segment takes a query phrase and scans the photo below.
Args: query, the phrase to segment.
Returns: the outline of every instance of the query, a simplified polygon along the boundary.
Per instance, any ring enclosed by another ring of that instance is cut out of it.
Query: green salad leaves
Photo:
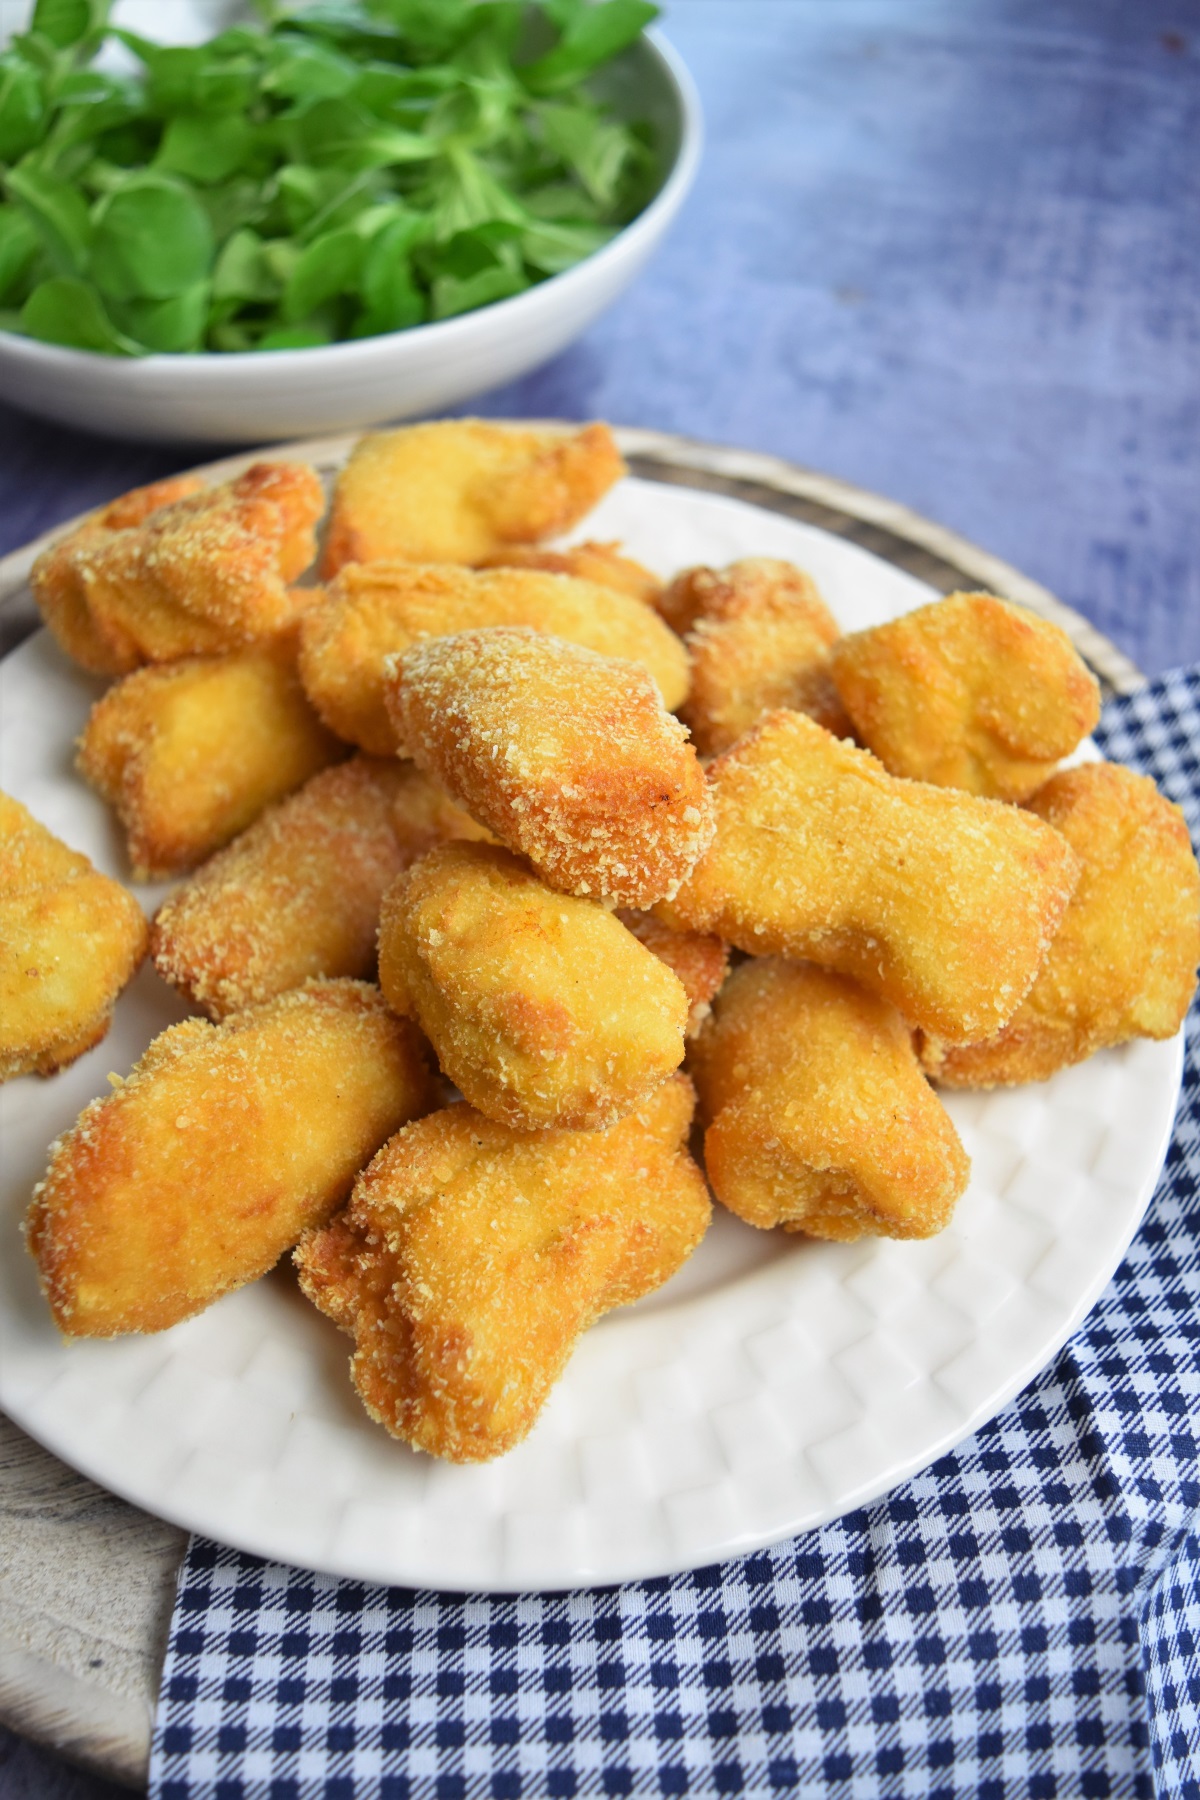
[[[656,164],[649,127],[625,123],[587,89],[588,78],[634,41],[658,10],[642,0],[328,0],[292,7],[261,0],[262,28],[234,27],[198,47],[167,47],[107,24],[107,0],[37,0],[30,26],[0,54],[0,329],[109,354],[279,349],[368,337],[455,315],[519,293],[594,253],[644,207],[655,186]],[[133,73],[110,73],[94,59],[110,39],[124,45]]]

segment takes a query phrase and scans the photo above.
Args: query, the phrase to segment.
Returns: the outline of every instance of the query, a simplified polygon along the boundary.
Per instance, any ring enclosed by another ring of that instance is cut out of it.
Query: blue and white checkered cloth
[[[474,1597],[383,1588],[302,1573],[194,1539],[184,1565],[164,1672],[149,1782],[154,1800],[384,1796],[386,1800],[535,1800],[562,1796],[806,1794],[849,1800],[1071,1800],[1107,1796],[1200,1797],[1200,1061],[1189,1051],[1180,1114],[1166,1169],[1142,1230],[1102,1300],[1050,1369],[976,1437],[876,1505],[771,1550],[685,1575],[560,1596]],[[1174,674],[1108,707],[1098,738],[1107,755],[1148,771],[1183,809],[1200,842],[1200,671]]]

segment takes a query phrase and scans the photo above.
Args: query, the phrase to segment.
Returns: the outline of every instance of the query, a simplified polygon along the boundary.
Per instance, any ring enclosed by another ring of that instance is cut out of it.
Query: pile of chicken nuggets
[[[715,1200],[751,1225],[829,1239],[926,1237],[945,1227],[968,1183],[970,1163],[937,1089],[1034,1082],[1132,1036],[1172,1037],[1189,1007],[1200,959],[1200,877],[1181,813],[1144,778],[1102,761],[1061,769],[1099,717],[1098,685],[1059,628],[992,596],[959,592],[879,627],[843,636],[807,573],[766,557],[683,571],[665,585],[610,543],[555,548],[624,472],[607,426],[565,431],[455,420],[364,437],[338,477],[320,549],[324,489],[312,468],[266,461],[215,487],[185,477],[125,496],[56,543],[33,569],[34,593],[58,645],[88,671],[114,677],[82,734],[78,766],[125,828],[132,879],[182,878],[148,927],[133,896],[0,795],[0,1077],[52,1073],[101,1040],[120,992],[145,956],[192,1008],[53,1145],[25,1230],[55,1322],[68,1338],[166,1330],[292,1255],[302,1292],[355,1341],[350,1376],[370,1416],[409,1445],[460,1462],[496,1457],[526,1436],[583,1330],[667,1281],[702,1241]]]

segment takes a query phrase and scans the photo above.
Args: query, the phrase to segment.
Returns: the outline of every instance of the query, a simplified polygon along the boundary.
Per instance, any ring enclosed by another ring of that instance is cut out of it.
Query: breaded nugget
[[[198,476],[179,476],[131,490],[84,518],[82,522],[43,553],[34,566],[39,585],[47,592],[55,616],[50,628],[63,648],[84,667],[109,674],[112,649],[90,617],[85,594],[72,572],[72,560],[82,551],[88,538],[103,541],[108,534],[141,525],[152,513],[200,491],[204,484]]]
[[[116,684],[93,709],[80,742],[79,771],[114,808],[127,833],[129,857],[135,880],[156,881],[192,868],[247,827],[265,809],[345,752],[315,716],[296,674],[294,652],[279,644],[140,669]]]
[[[692,684],[687,703],[679,710],[702,756],[710,757],[726,751],[767,712],[784,708],[804,712],[838,737],[853,737],[853,727],[829,679],[827,652],[815,646],[811,624],[798,614],[791,619],[740,619],[716,623],[701,622],[686,641],[692,660]]]
[[[572,528],[626,471],[608,426],[596,423],[568,433],[465,419],[418,424],[360,439],[337,481],[321,572],[328,578],[350,563],[395,558],[424,562],[477,564],[506,545],[536,542]]]
[[[195,1005],[217,1020],[300,985],[313,976],[364,976],[373,972],[380,903],[386,888],[417,849],[404,850],[398,840],[393,808],[405,780],[400,765],[359,757],[321,773],[265,815],[166,899],[154,921],[150,948],[157,971]]]
[[[625,593],[648,604],[656,605],[663,590],[663,584],[652,572],[634,560],[622,555],[618,543],[588,541],[554,550],[533,547],[509,546],[481,560],[479,567],[505,567],[538,570],[570,576]]]
[[[896,1010],[846,978],[806,965],[765,958],[744,963],[731,975],[688,1058],[705,1122],[705,1163],[712,1188],[723,1204],[747,1222],[844,1242],[867,1236],[925,1238],[943,1229],[968,1182],[970,1164],[952,1122],[920,1070],[909,1030]]]
[[[1028,803],[1029,809],[1056,828],[1072,845],[1082,865],[1081,879],[1035,983],[1004,1030],[991,1040],[953,1049],[928,1038],[921,1045],[923,1061],[938,1081],[954,1087],[992,1087],[1046,1079],[1058,1069],[1134,1037],[1170,1038],[1180,1029],[1195,989],[1200,950],[1200,877],[1182,813],[1145,778],[1115,764],[1099,762],[1056,774]]]
[[[358,1172],[397,1127],[435,1105],[433,1085],[415,1029],[390,1014],[376,988],[347,981],[314,983],[216,1027],[196,1018],[171,1027],[156,1038],[128,1078],[86,1108],[73,1128],[58,1140],[28,1212],[25,1235],[56,1323],[65,1336],[81,1337],[164,1330],[266,1272],[303,1232],[326,1221],[346,1197]]]
[[[379,984],[393,1009],[417,1021],[433,1045],[442,1069],[478,1111],[517,1130],[605,1128],[644,1101],[682,1062],[689,998],[678,977],[599,904],[550,890],[509,850],[463,841],[434,848],[399,877],[384,898],[379,935]]]
[[[494,628],[427,640],[393,661],[387,687],[388,707],[401,744],[508,847],[525,855],[550,887],[641,909],[675,890],[712,837],[713,821],[704,775],[683,727],[664,709],[657,686],[643,667],[521,628]]]
[[[827,634],[823,641],[832,642],[839,630],[826,608],[814,579],[788,560],[748,556],[719,569],[701,564],[681,570],[664,588],[654,604],[672,630],[684,638],[703,620],[714,622],[746,616],[772,616],[772,607],[790,600],[808,609],[817,628]]]
[[[405,865],[440,843],[455,839],[494,844],[494,837],[450,797],[442,787],[410,761],[397,766],[395,781],[392,821]]]
[[[1078,860],[1063,836],[1035,816],[997,802],[891,777],[870,754],[835,738],[803,714],[783,711],[769,715],[708,771],[717,820],[715,841],[671,902],[656,909],[668,924],[716,934],[754,955],[779,954],[846,973],[900,1010],[909,1021],[958,1044],[989,1036],[1006,1023],[1028,990],[1061,920],[1078,875]]]
[[[786,561],[748,557],[720,570],[698,568],[685,571],[670,586],[671,599],[659,603],[665,617],[685,620],[692,661],[692,688],[681,714],[703,756],[724,752],[767,712],[783,707],[805,712],[838,736],[851,736],[852,727],[830,679],[828,651],[840,632],[810,576]]]
[[[1021,801],[1043,783],[1059,760],[1072,752],[1098,721],[1100,701],[1098,685],[1060,627],[987,594],[956,593],[883,625],[841,638],[831,651],[832,678],[860,739],[893,774],[1004,800]]]
[[[689,1004],[687,1038],[693,1037],[711,1010],[711,1002],[725,980],[729,966],[729,947],[719,937],[688,931],[675,931],[650,913],[622,909],[616,915],[633,935],[676,974],[683,985]]]
[[[484,1461],[506,1452],[528,1434],[581,1333],[608,1311],[653,1291],[672,1276],[701,1241],[712,1213],[703,1177],[683,1149],[694,1100],[690,1083],[677,1075],[641,1108],[601,1134],[551,1131],[520,1135],[465,1106],[449,1107],[398,1133],[360,1177],[345,1213],[303,1241],[294,1256],[307,1297],[356,1340],[350,1377],[371,1417],[418,1449],[458,1462]]]
[[[79,529],[105,531],[123,530],[142,523],[152,512],[201,491],[205,484],[200,476],[186,474],[168,478],[131,490],[109,502],[85,519]]]
[[[626,595],[588,582],[538,571],[502,569],[479,572],[446,566],[388,562],[350,566],[332,583],[323,602],[307,615],[301,627],[300,673],[309,696],[326,723],[342,737],[377,755],[394,754],[397,744],[384,701],[385,660],[425,638],[496,625],[527,626],[585,646],[601,654],[643,663],[655,678],[670,710],[688,693],[688,652],[651,609]]]
[[[0,1081],[32,1070],[45,1075],[69,1063],[102,1039],[109,1029],[115,999],[142,961],[147,945],[147,923],[135,900],[115,881],[96,870],[87,857],[67,847],[16,801],[0,792]]]
[[[311,594],[288,586],[315,556],[314,527],[325,505],[320,479],[308,465],[263,462],[232,481],[193,492],[143,514],[138,495],[128,496],[44,553],[33,566],[30,585],[48,626],[66,653],[96,674],[126,674],[143,663],[218,652],[278,634],[311,603]]]

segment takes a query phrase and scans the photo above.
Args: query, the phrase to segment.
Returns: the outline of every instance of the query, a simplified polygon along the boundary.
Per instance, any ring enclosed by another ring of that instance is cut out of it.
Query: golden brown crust
[[[385,559],[477,564],[510,544],[531,543],[570,530],[626,470],[608,426],[598,423],[564,433],[465,419],[420,424],[361,438],[337,481],[321,573],[328,578],[350,563]]]
[[[393,810],[406,780],[399,765],[360,757],[321,773],[265,815],[170,896],[155,917],[150,951],[159,974],[215,1020],[297,987],[313,976],[365,976],[374,971],[376,930],[383,893],[413,853],[398,841]]]
[[[30,585],[48,626],[66,653],[97,674],[125,674],[142,664],[218,652],[282,632],[312,602],[310,592],[288,588],[316,554],[314,528],[325,503],[319,476],[305,464],[258,463],[234,481],[196,491],[145,513],[138,495],[125,497],[43,554],[34,565]]]
[[[114,807],[126,832],[134,880],[162,880],[194,867],[246,828],[261,812],[346,752],[313,713],[296,674],[294,650],[282,644],[143,668],[120,681],[94,706],[80,742],[78,766],[85,779]]]
[[[198,476],[177,476],[130,491],[89,515],[72,531],[57,541],[35,564],[56,617],[50,628],[64,649],[86,668],[103,673],[120,672],[109,669],[114,650],[91,618],[84,591],[72,573],[73,557],[88,535],[98,536],[138,526],[152,513],[201,490],[204,484]]]
[[[311,1301],[356,1339],[350,1374],[368,1413],[394,1435],[421,1450],[461,1463],[500,1456],[528,1434],[581,1333],[606,1312],[651,1292],[674,1274],[704,1236],[711,1210],[702,1175],[680,1145],[688,1130],[693,1096],[686,1078],[674,1077],[642,1108],[602,1134],[550,1131],[520,1135],[464,1106],[450,1107],[396,1134],[356,1184],[349,1206],[328,1228],[306,1237],[294,1255],[302,1288]]]
[[[427,638],[498,625],[526,626],[587,647],[599,653],[642,663],[655,678],[669,709],[679,704],[688,692],[689,664],[686,649],[649,608],[624,594],[567,576],[507,568],[484,571],[394,561],[349,566],[331,583],[323,602],[307,615],[301,626],[300,670],[307,692],[326,723],[341,736],[378,755],[395,754],[397,743],[384,700],[386,659]]]
[[[1079,884],[1035,983],[1004,1030],[990,1041],[954,1048],[927,1039],[921,1046],[923,1061],[939,1082],[954,1087],[988,1087],[1044,1080],[1060,1068],[1082,1061],[1100,1049],[1135,1037],[1170,1038],[1180,1029],[1195,989],[1200,950],[1200,878],[1183,814],[1148,780],[1113,763],[1088,764],[1056,775],[1028,802],[1029,809],[1056,828],[1073,847],[1083,867]]]
[[[798,609],[807,615],[828,644],[838,636],[838,628],[828,611],[812,577],[787,560],[748,556],[719,569],[700,564],[681,570],[663,590],[655,606],[668,624],[679,636],[687,636],[702,621],[714,623],[743,618],[788,617]]]
[[[852,736],[852,727],[829,677],[829,647],[840,634],[811,577],[788,562],[749,557],[720,570],[701,567],[683,572],[671,586],[671,600],[660,603],[665,618],[687,620],[687,644],[692,657],[692,687],[681,715],[703,756],[725,751],[767,712],[783,707],[804,712],[838,736]]]
[[[116,998],[145,956],[148,934],[145,918],[133,897],[42,826],[20,803],[0,792],[0,1081],[31,1071],[46,1075],[73,1061],[107,1034]]]
[[[392,823],[406,863],[413,861],[437,844],[454,839],[494,844],[493,835],[452,799],[441,786],[410,761],[398,766],[393,802]]]
[[[633,559],[623,556],[617,543],[587,541],[556,550],[516,545],[510,545],[480,560],[480,568],[503,567],[537,570],[569,576],[624,593],[647,604],[656,605],[664,587],[657,576]]]
[[[694,1036],[711,1010],[711,1003],[726,977],[729,967],[729,946],[716,936],[673,929],[650,913],[621,909],[616,916],[636,938],[675,973],[683,985],[689,1004],[689,1015],[686,1036]]]
[[[432,850],[397,879],[384,899],[379,934],[380,987],[395,1010],[416,1020],[432,1043],[442,1069],[475,1109],[518,1130],[604,1128],[637,1106],[682,1062],[689,1001],[679,978],[600,905],[549,890],[517,857],[500,847],[459,842]]]
[[[127,1080],[88,1107],[52,1150],[50,1166],[29,1208],[25,1233],[56,1323],[67,1336],[80,1337],[163,1330],[201,1310],[221,1295],[264,1274],[304,1231],[324,1222],[344,1200],[358,1171],[396,1127],[436,1103],[414,1028],[390,1014],[377,990],[350,981],[313,984],[216,1027],[195,1018],[169,1028],[156,1039]]]
[[[1033,792],[1094,727],[1099,717],[1099,687],[1060,627],[988,594],[956,593],[881,626],[841,638],[830,654],[833,680],[858,735],[892,774],[1004,800],[1020,801]]]
[[[164,479],[127,492],[108,503],[86,519],[81,527],[110,531],[127,529],[140,524],[153,512],[203,490],[205,484],[200,476],[181,475]]]
[[[387,691],[389,710],[402,745],[508,847],[528,857],[543,881],[563,891],[640,908],[675,890],[711,837],[712,815],[703,773],[681,725],[664,710],[657,687],[644,668],[521,628],[494,628],[424,641],[393,661]]]
[[[725,586],[721,572],[705,564],[684,569],[665,585],[655,604],[658,611],[670,628],[682,637],[686,637],[700,619],[708,616],[707,606],[719,597]]]
[[[959,1044],[990,1035],[1008,1020],[1029,988],[1061,920],[1078,875],[1078,861],[1064,838],[1038,818],[998,802],[891,777],[869,753],[836,739],[801,713],[772,713],[707,771],[717,817],[716,838],[673,900],[655,910],[673,926],[712,932],[752,954],[779,954],[846,973],[899,1009],[910,1022]]]
[[[742,964],[728,980],[689,1058],[705,1121],[705,1161],[714,1192],[727,1207],[752,1225],[847,1241],[867,1235],[907,1238],[928,1237],[944,1228],[969,1179],[969,1162],[951,1120],[921,1073],[907,1027],[897,1011],[845,978],[805,965],[764,958]]]
[[[702,755],[714,756],[728,749],[768,712],[784,708],[805,713],[837,737],[853,738],[853,727],[830,680],[827,650],[815,645],[809,624],[799,617],[790,621],[741,619],[716,623],[702,622],[686,641],[692,660],[692,684],[687,703],[679,710]]]

